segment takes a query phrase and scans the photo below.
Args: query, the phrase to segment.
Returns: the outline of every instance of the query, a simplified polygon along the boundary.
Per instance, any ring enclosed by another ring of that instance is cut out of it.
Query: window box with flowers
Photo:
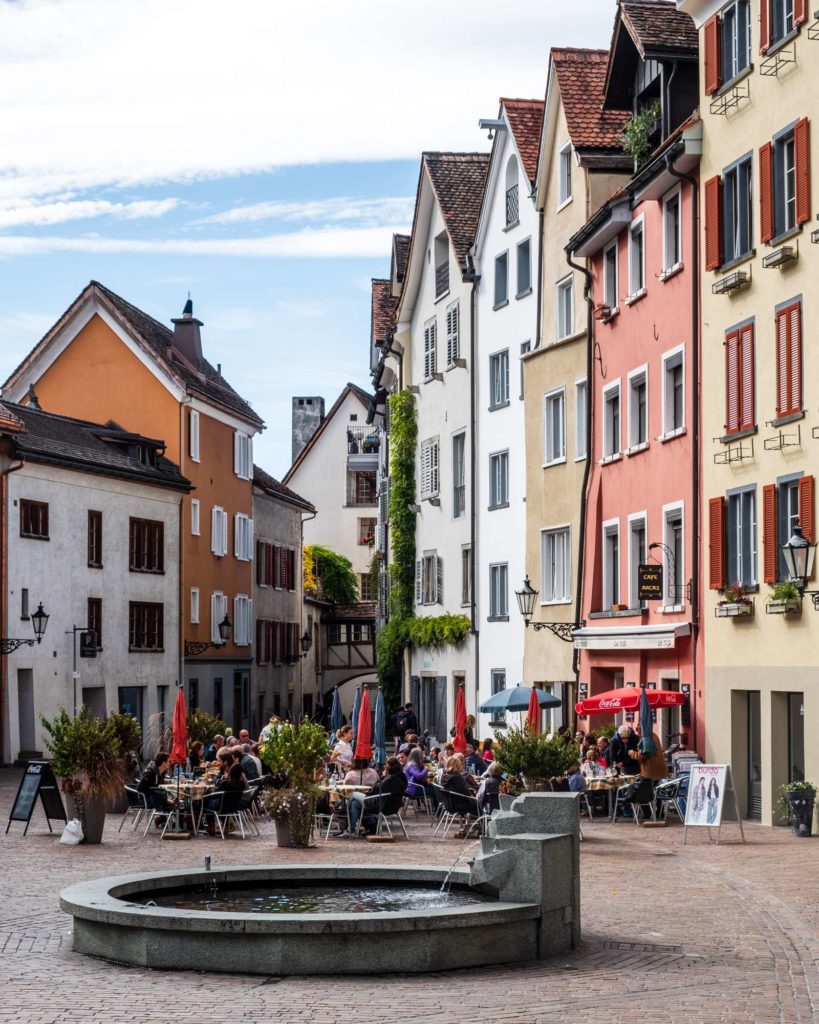
[[[771,588],[771,596],[766,602],[766,614],[801,614],[802,606],[802,601],[796,584],[790,581],[784,581],[777,584]]]
[[[715,609],[715,616],[719,618],[727,618],[736,619],[746,617],[752,617],[754,613],[754,603],[752,598],[746,594],[742,585],[737,583],[728,586],[722,593],[722,597]]]

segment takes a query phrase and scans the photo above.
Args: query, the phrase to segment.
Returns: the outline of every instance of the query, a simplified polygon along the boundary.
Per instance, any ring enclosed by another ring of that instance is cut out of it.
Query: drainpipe
[[[537,293],[536,326],[536,335],[534,343],[534,348],[539,348],[542,342],[542,308],[543,286],[543,249],[544,213],[541,211],[538,218],[538,270]]]
[[[470,604],[471,633],[474,638],[474,660],[476,713],[478,701],[480,673],[479,631],[477,627],[476,578],[477,550],[477,456],[476,452],[477,430],[477,388],[478,384],[477,349],[477,290],[481,276],[473,270],[463,277],[472,283],[470,298],[470,373],[471,377],[470,396],[470,560],[471,583]]]
[[[696,555],[700,550],[700,499],[701,479],[699,458],[700,454],[700,330],[699,287],[698,182],[693,176],[675,170],[673,156],[669,153],[666,157],[666,168],[672,176],[689,184],[691,188],[692,286],[691,371],[692,389],[692,432],[691,447],[693,494],[692,529],[692,550]],[[696,700],[698,681],[697,660],[699,644],[700,590],[700,557],[693,557],[692,562],[691,606],[692,610],[692,655],[693,671],[692,694]],[[698,733],[696,716],[692,716],[693,749],[697,749]]]
[[[587,529],[587,497],[594,452],[593,411],[595,403],[594,388],[594,303],[592,295],[592,282],[591,273],[587,267],[573,261],[568,251],[565,258],[569,266],[584,276],[584,297],[587,307],[587,342],[586,365],[587,393],[586,423],[587,453],[584,469],[580,501],[577,580],[575,604],[575,624],[581,621],[583,591],[585,575],[585,553]],[[579,692],[579,651],[575,648],[573,652],[572,668],[575,679],[575,698]],[[574,707],[567,709],[573,723],[573,732],[576,725]]]
[[[300,514],[300,548],[301,584],[299,590],[301,594],[301,607],[299,610],[299,620],[302,620],[304,600],[303,577],[304,539],[304,524],[309,521],[317,517],[317,510],[310,514]],[[299,669],[302,707],[303,708],[304,670],[304,659],[300,655],[299,660]],[[316,651],[314,657],[318,661],[321,644],[321,622],[319,619],[319,650]],[[314,685],[318,680],[318,666],[316,669],[316,679]],[[323,694],[320,695],[323,700]]]
[[[2,605],[2,615],[0,615],[0,633],[4,632],[8,633],[8,523],[9,519],[8,508],[8,475],[21,469],[27,464],[22,460],[16,465],[12,466],[0,476],[0,527],[3,531],[0,535],[0,601]],[[6,692],[8,681],[8,657],[0,654],[0,763],[3,762],[5,736]],[[9,760],[11,760],[11,749],[9,749]]]

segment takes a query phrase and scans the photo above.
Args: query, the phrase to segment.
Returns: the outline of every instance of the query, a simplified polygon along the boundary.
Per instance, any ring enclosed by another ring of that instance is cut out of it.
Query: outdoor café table
[[[340,784],[323,784],[318,787],[320,791],[328,793],[330,802],[332,804],[340,800],[344,800],[344,808],[347,819],[347,825],[348,831],[350,826],[349,815],[349,805],[348,798],[355,792],[369,792],[372,787],[365,785],[359,785],[339,783]]]
[[[171,798],[176,798],[178,792],[182,806],[190,815],[193,826],[194,835],[198,835],[203,811],[203,801],[206,796],[213,792],[214,786],[201,780],[192,780],[180,779],[178,785],[176,780],[164,783],[160,788]],[[179,810],[173,812],[176,816],[176,831],[182,831],[179,824]]]
[[[586,779],[586,785],[587,791],[591,792],[598,791],[607,791],[608,795],[608,812],[609,820],[613,818],[614,803],[617,791],[620,787],[634,782],[640,776],[630,775],[607,775]]]

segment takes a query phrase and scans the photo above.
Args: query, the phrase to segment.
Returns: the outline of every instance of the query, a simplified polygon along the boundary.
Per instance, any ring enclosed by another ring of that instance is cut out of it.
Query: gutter
[[[693,176],[677,171],[674,166],[674,156],[669,153],[666,157],[666,168],[672,176],[688,183],[691,188],[692,284],[691,308],[692,312],[691,338],[692,422],[692,479],[693,489],[692,534],[693,543],[691,549],[696,554],[692,561],[691,607],[692,611],[692,659],[693,671],[692,692],[696,699],[698,682],[697,659],[699,643],[700,601],[700,509],[701,476],[700,469],[700,339],[699,278],[699,205],[698,182]],[[692,716],[693,749],[697,750],[697,717]]]
[[[472,283],[470,298],[470,376],[471,380],[470,395],[470,564],[471,581],[470,602],[471,633],[474,638],[474,659],[476,711],[478,702],[480,671],[479,631],[477,627],[476,576],[475,569],[477,562],[477,390],[478,383],[477,364],[477,289],[481,276],[473,271],[463,277]]]

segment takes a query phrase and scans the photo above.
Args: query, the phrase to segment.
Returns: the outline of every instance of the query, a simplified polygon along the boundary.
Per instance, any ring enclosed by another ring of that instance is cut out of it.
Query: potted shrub
[[[811,783],[804,782],[791,782],[782,787],[782,802],[787,811],[795,834],[800,837],[810,837],[812,833],[812,826],[817,788]]]
[[[790,581],[783,581],[771,587],[771,595],[766,604],[766,613],[771,614],[801,613],[801,598],[796,584]]]
[[[754,608],[752,599],[746,595],[742,583],[736,582],[726,587],[716,608],[716,617],[724,617],[735,618],[753,615]]]
[[[567,744],[559,737],[530,732],[528,727],[521,729],[513,728],[504,733],[496,732],[494,750],[495,759],[509,776],[520,781],[519,787],[531,791],[552,791],[563,785],[569,766],[578,759],[577,749],[571,744]]]
[[[94,717],[84,705],[77,716],[72,718],[63,707],[53,720],[41,719],[44,728],[48,734],[46,745],[52,757],[52,767],[56,776],[61,780],[61,789],[68,796],[69,811],[72,802],[83,827],[84,842],[92,844],[101,842],[105,818],[106,803],[119,795],[125,783],[124,753],[118,731],[118,722],[111,718],[103,719]]]
[[[312,835],[315,801],[319,792],[316,782],[316,773],[328,751],[326,734],[321,726],[306,719],[301,722],[286,722],[271,731],[268,738],[260,747],[260,757],[268,772],[281,780],[280,788],[267,791],[264,800],[265,807],[276,823],[277,841],[278,846],[308,847]]]

